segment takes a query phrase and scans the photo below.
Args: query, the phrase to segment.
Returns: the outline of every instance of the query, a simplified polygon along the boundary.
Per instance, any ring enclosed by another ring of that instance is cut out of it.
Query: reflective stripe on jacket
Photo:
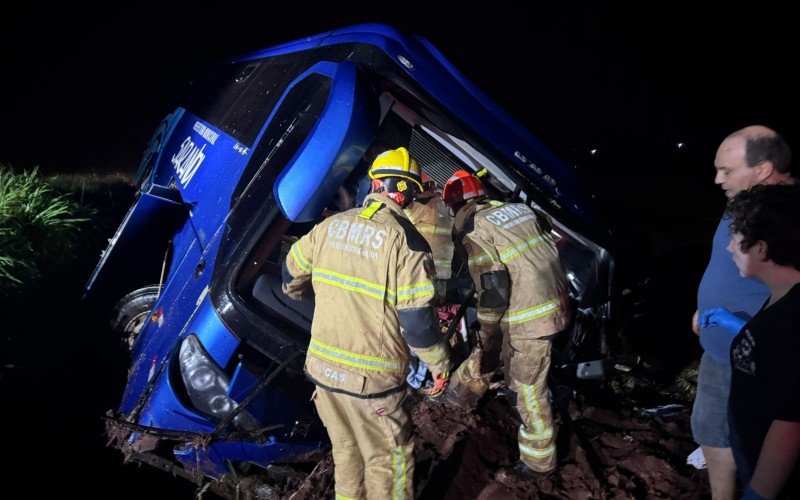
[[[459,210],[454,223],[454,232],[459,243],[458,247],[467,260],[470,272],[479,294],[481,290],[481,275],[506,270],[510,286],[510,294],[506,311],[497,308],[489,309],[478,306],[478,319],[482,326],[499,323],[502,330],[519,339],[543,337],[564,330],[570,319],[567,281],[553,238],[540,218],[547,216],[523,204],[492,201],[477,201]]]
[[[292,245],[285,264],[292,278],[282,289],[291,297],[299,299],[312,288],[315,296],[315,310],[305,368],[307,375],[318,385],[356,395],[369,396],[396,389],[404,384],[408,363],[409,349],[402,335],[398,311],[431,309],[434,295],[432,262],[425,243],[407,219],[399,205],[384,196],[373,194],[364,199],[364,208],[357,208],[328,217]]]

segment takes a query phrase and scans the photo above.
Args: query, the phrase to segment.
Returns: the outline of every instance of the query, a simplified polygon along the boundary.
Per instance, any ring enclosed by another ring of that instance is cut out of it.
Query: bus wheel
[[[121,336],[122,345],[129,351],[132,349],[158,297],[160,289],[160,285],[151,285],[129,293],[119,300],[114,308],[111,323],[112,329]]]

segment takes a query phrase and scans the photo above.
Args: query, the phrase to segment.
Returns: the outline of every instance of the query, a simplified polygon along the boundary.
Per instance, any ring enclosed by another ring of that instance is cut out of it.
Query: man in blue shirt
[[[699,336],[704,351],[699,370],[697,391],[691,422],[694,439],[702,448],[708,467],[712,496],[715,500],[734,498],[736,483],[736,467],[730,446],[727,413],[730,385],[730,371],[729,350],[733,335],[719,326],[701,328],[697,323],[697,310],[692,319],[692,328]],[[741,191],[758,184],[792,184],[793,180],[789,172],[791,152],[784,139],[772,129],[759,125],[747,127],[731,134],[719,146],[714,163],[716,171],[715,182],[722,188],[729,199]],[[769,295],[769,289],[762,283],[752,278],[742,278],[726,247],[730,241],[729,218],[723,215],[714,236],[710,261],[698,289],[698,309],[703,311],[715,307],[724,307],[746,321],[758,311]]]

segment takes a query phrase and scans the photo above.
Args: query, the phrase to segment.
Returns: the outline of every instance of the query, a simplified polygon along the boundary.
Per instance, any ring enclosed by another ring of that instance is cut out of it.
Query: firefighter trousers
[[[318,413],[327,430],[332,446],[336,500],[354,499],[413,500],[413,474],[414,468],[412,427],[409,413],[405,406],[407,390],[402,390],[384,397],[367,399],[330,391],[317,387],[313,397]]]
[[[556,468],[555,432],[547,380],[550,364],[550,354],[551,344],[550,340],[537,339],[521,340],[514,339],[503,343],[503,357],[506,368],[506,381],[511,392],[510,397],[512,405],[516,408],[522,421],[518,433],[520,460],[533,470],[539,472],[548,472]]]

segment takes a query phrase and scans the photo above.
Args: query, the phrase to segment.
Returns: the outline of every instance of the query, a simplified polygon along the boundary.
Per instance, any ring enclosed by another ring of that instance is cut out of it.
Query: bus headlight
[[[179,354],[179,363],[181,375],[188,395],[193,405],[199,410],[222,420],[231,413],[238,405],[227,393],[229,379],[225,373],[207,353],[195,335],[188,335],[182,342]],[[253,416],[246,411],[242,411],[233,420],[234,425],[240,430],[253,430],[260,426]]]

